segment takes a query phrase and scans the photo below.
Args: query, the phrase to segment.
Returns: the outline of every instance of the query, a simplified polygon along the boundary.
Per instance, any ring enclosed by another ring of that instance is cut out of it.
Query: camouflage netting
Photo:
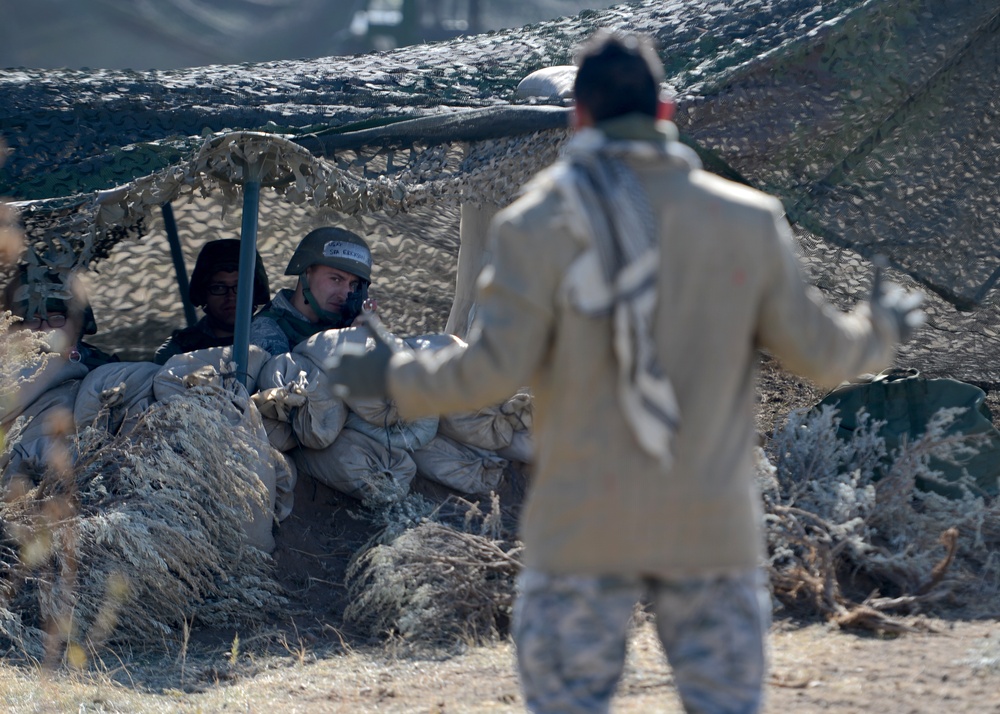
[[[1000,269],[995,172],[1000,162],[996,84],[1000,76],[1000,11],[993,0],[841,0],[818,4],[811,0],[645,1],[524,28],[369,55],[157,72],[20,70],[0,72],[0,130],[12,149],[0,190],[20,200],[30,238],[48,262],[92,268],[92,298],[102,332],[99,343],[133,358],[147,356],[183,318],[158,205],[172,201],[189,271],[203,242],[240,232],[240,172],[233,158],[262,148],[256,137],[219,138],[232,131],[264,131],[281,136],[279,185],[262,190],[259,245],[275,287],[296,241],[314,224],[333,222],[363,230],[376,244],[375,292],[389,325],[404,335],[443,329],[454,293],[460,214],[507,204],[527,176],[551,161],[566,136],[564,107],[528,107],[514,92],[519,79],[542,66],[571,63],[574,48],[599,26],[650,32],[657,40],[679,103],[678,126],[711,169],[781,196],[800,240],[810,276],[838,304],[847,305],[865,294],[873,253],[887,254],[900,279],[917,282],[930,291],[930,322],[900,359],[923,370],[980,382],[1000,382],[1000,371],[990,359],[998,348],[994,283]]]

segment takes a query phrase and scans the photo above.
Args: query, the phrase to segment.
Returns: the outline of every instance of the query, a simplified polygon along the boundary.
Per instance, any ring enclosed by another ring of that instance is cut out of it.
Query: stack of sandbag
[[[255,474],[260,484],[248,484],[250,494],[262,484],[268,496],[265,503],[249,500],[247,504],[247,516],[243,526],[250,544],[268,553],[274,550],[272,527],[276,514],[276,505],[279,480],[283,491],[291,493],[292,474],[281,453],[271,446],[261,417],[242,382],[234,377],[227,367],[225,372],[220,372],[212,361],[204,354],[208,349],[172,356],[153,379],[153,397],[160,403],[186,398],[188,390],[209,391],[222,397],[219,403],[224,405],[218,417],[228,423],[232,429],[240,429],[255,455],[245,472],[252,478]]]
[[[443,415],[439,419],[437,434],[427,443],[411,451],[419,476],[465,494],[487,494],[498,487],[506,469],[508,460],[530,461],[532,454],[530,438],[531,414],[531,397],[527,390],[523,390],[501,404],[471,412]],[[407,339],[407,344],[414,350],[464,350],[467,344],[455,336],[437,334]]]
[[[432,437],[437,427],[437,419],[405,424],[396,414],[394,405],[384,400],[345,400],[335,396],[335,390],[326,375],[326,370],[345,349],[366,348],[368,331],[355,328],[325,330],[294,347],[289,359],[303,361],[308,394],[321,393],[337,405],[327,407],[343,415],[338,432],[333,440],[322,446],[298,448],[291,452],[299,471],[336,490],[361,500],[376,503],[392,502],[404,497],[417,470],[407,447],[425,443]]]
[[[466,494],[483,494],[497,489],[510,459],[527,462],[531,459],[530,431],[531,417],[531,396],[525,391],[515,395],[501,404],[471,412],[443,415],[439,421],[438,433],[427,445],[413,454],[420,476]]]
[[[254,345],[249,345],[247,371],[245,375],[237,374],[231,346],[207,348],[171,356],[154,379],[154,397],[159,401],[173,394],[182,394],[191,386],[199,381],[197,374],[217,388],[231,392],[238,411],[246,416],[242,421],[254,435],[264,434],[264,442],[260,449],[260,475],[270,491],[274,517],[279,521],[283,520],[291,513],[295,476],[294,464],[277,449],[272,448],[260,414],[249,395],[256,392],[265,367],[272,357],[267,352]],[[262,519],[258,525],[262,533],[264,528]]]
[[[287,489],[294,484],[288,464],[282,455],[271,447],[260,416],[241,380],[235,374],[231,348],[226,347],[175,355],[163,367],[150,363],[107,363],[89,372],[86,367],[54,355],[42,364],[0,415],[0,422],[7,432],[5,449],[0,457],[4,483],[19,473],[36,480],[50,465],[54,435],[64,438],[73,429],[96,428],[127,439],[133,427],[143,419],[154,402],[189,399],[188,390],[195,388],[223,396],[215,402],[225,405],[218,417],[232,429],[240,430],[240,438],[252,446],[253,458],[239,470],[253,481],[247,483],[243,528],[249,544],[266,552],[274,551],[272,532],[278,484]],[[252,389],[267,354],[251,347],[248,379]],[[219,450],[227,450],[227,443],[219,443]]]

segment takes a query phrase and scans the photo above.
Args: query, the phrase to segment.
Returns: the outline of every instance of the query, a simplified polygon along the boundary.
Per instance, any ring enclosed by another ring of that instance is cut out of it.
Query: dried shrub
[[[943,475],[931,467],[935,459],[955,465],[976,454],[986,438],[948,431],[962,409],[941,409],[933,416],[921,438],[907,442],[888,455],[890,465],[884,477],[877,479],[877,466],[887,451],[879,432],[884,423],[869,420],[867,414],[859,414],[859,427],[848,441],[836,437],[839,422],[835,408],[826,406],[814,411],[794,410],[768,443],[767,453],[759,450],[757,476],[766,511],[768,562],[773,590],[779,601],[794,612],[822,615],[842,625],[897,632],[908,627],[896,616],[945,606],[995,612],[1000,594],[1000,563],[994,555],[1000,548],[1000,504],[981,495],[968,474],[951,484],[959,493],[954,499],[915,488],[917,480],[941,484]]]
[[[266,491],[253,489],[257,453],[249,436],[219,417],[231,395],[206,387],[197,387],[180,396],[153,404],[130,433],[114,435],[89,427],[65,443],[77,451],[76,459],[50,459],[49,467],[36,484],[22,477],[13,481],[0,508],[0,557],[5,573],[0,580],[0,644],[35,657],[65,648],[67,657],[109,640],[132,644],[157,643],[179,634],[189,623],[220,627],[259,621],[276,613],[285,601],[272,574],[273,562],[268,555],[246,544],[241,528],[253,504],[266,503]]]
[[[37,331],[17,330],[16,325],[22,319],[14,316],[10,311],[0,311],[0,416],[7,414],[15,405],[21,389],[31,380],[49,357],[43,350],[45,346],[43,334]]]
[[[351,601],[345,612],[345,619],[370,636],[398,635],[410,644],[441,646],[490,640],[505,633],[509,625],[514,597],[514,580],[520,569],[519,555],[522,545],[507,536],[498,496],[492,494],[490,512],[483,514],[477,505],[458,499],[448,502],[413,526],[393,529],[394,535],[359,551],[348,570],[347,581]],[[466,510],[458,519],[445,514],[459,504]]]

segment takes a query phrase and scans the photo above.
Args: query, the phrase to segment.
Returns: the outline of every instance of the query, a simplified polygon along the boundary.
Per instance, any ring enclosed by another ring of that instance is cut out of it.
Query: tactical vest
[[[339,324],[330,323],[314,323],[294,317],[286,311],[274,309],[270,302],[254,317],[265,317],[274,321],[288,338],[290,348],[304,341],[313,335],[326,330],[345,327],[342,320]]]

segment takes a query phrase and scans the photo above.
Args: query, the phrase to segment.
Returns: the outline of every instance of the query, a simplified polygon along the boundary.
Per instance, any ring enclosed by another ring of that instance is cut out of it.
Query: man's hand
[[[386,330],[374,312],[365,311],[355,320],[355,325],[364,332],[368,333],[365,345],[347,345],[337,354],[331,357],[325,365],[327,377],[335,384],[335,391],[340,397],[369,398],[387,398],[387,378],[389,363],[392,356],[403,349],[400,342]]]
[[[889,316],[897,325],[900,343],[908,340],[912,333],[926,321],[926,315],[922,309],[924,295],[918,291],[907,291],[897,284],[885,281],[882,273],[887,262],[883,256],[876,256],[873,262],[875,266],[870,302],[873,313],[880,312]]]

